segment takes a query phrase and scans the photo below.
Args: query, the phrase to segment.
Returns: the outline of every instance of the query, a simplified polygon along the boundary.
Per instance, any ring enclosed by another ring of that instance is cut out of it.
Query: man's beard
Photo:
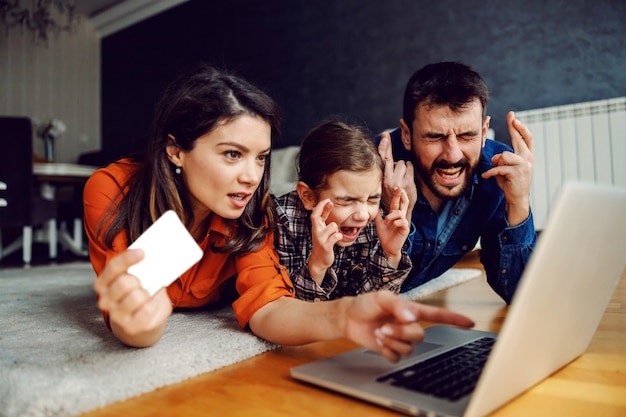
[[[470,162],[464,158],[455,163],[448,163],[441,161],[435,161],[430,167],[426,167],[419,163],[416,165],[418,174],[422,181],[437,198],[444,200],[452,200],[457,198],[462,195],[470,189],[472,183],[472,179],[476,170],[476,166],[471,166]],[[437,169],[449,169],[451,168],[461,168],[462,170],[463,181],[458,191],[451,193],[445,193],[440,188],[445,188],[451,191],[454,187],[450,188],[436,183],[433,178]]]

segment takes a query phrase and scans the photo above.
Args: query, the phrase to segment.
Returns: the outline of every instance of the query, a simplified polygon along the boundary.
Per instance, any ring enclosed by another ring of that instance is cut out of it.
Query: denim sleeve
[[[507,224],[504,228],[492,233],[487,232],[481,238],[482,253],[481,260],[485,268],[488,282],[495,292],[501,296],[508,304],[512,299],[524,269],[529,260],[535,245],[537,237],[531,212],[528,218],[519,225],[512,227]]]

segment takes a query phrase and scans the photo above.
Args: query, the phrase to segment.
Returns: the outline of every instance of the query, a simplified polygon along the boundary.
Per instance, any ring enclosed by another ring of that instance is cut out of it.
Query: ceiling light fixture
[[[7,34],[11,28],[19,28],[23,31],[27,31],[31,33],[33,42],[47,42],[51,34],[58,35],[61,31],[70,32],[79,24],[79,17],[73,0],[32,0],[28,1],[14,0],[0,0],[0,21],[5,28]]]

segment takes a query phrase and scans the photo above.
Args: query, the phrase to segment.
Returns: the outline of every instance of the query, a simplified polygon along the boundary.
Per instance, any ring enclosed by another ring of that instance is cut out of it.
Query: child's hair
[[[336,120],[329,120],[321,123],[308,132],[303,141],[297,157],[297,171],[299,180],[305,183],[316,193],[326,188],[328,177],[338,171],[343,170],[355,172],[362,172],[378,168],[381,172],[381,176],[384,171],[384,163],[367,129],[357,124],[350,124]]]

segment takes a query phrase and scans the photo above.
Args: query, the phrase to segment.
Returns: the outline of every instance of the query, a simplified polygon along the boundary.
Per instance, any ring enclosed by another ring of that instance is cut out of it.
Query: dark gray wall
[[[373,132],[396,126],[401,114],[401,99],[406,81],[416,69],[428,63],[445,60],[456,60],[472,65],[485,79],[492,93],[488,109],[498,141],[509,142],[504,120],[507,110],[522,110],[626,95],[626,2],[619,0],[530,0],[524,1],[478,0],[393,0],[379,1],[345,0],[308,0],[220,1],[193,0],[102,40],[103,147],[110,156],[117,156],[138,147],[148,126],[154,102],[159,92],[180,70],[199,60],[227,67],[266,90],[277,100],[283,111],[283,141],[277,145],[297,144],[308,129],[320,120],[331,115],[342,115],[367,124]]]

